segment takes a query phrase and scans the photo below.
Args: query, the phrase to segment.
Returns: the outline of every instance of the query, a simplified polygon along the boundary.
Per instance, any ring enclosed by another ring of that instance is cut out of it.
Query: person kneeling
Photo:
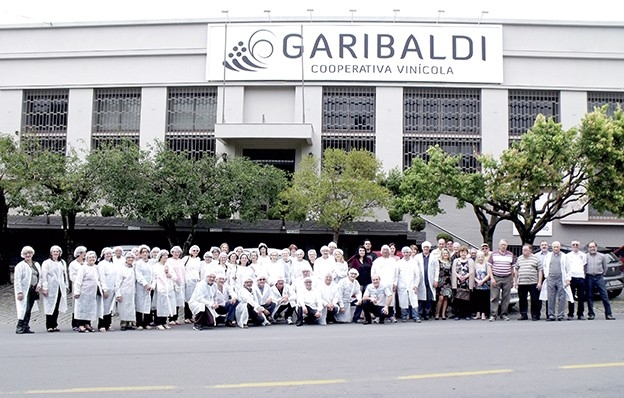
[[[312,287],[312,277],[304,277],[304,289],[297,293],[298,317],[297,326],[301,326],[304,324],[302,323],[311,324],[317,323],[321,317],[323,305],[320,293]]]
[[[215,310],[218,306],[217,297],[217,286],[215,282],[216,277],[214,272],[209,272],[205,279],[197,283],[191,297],[188,302],[191,311],[195,319],[193,329],[200,331],[206,328],[211,328],[215,326],[215,322],[216,314]]]
[[[392,293],[388,287],[380,285],[380,277],[376,275],[372,277],[372,283],[367,286],[362,298],[364,315],[365,315],[365,320],[364,324],[371,324],[372,320],[372,314],[378,318],[380,324],[384,324],[385,319],[388,315],[390,304],[392,300]]]

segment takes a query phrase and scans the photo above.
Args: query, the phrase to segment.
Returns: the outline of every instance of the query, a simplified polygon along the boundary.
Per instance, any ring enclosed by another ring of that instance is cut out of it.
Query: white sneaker
[[[288,325],[292,325],[293,323],[293,321],[291,317],[288,317],[287,320],[286,319]]]
[[[262,324],[262,326],[269,326],[272,324],[267,320],[265,320]]]

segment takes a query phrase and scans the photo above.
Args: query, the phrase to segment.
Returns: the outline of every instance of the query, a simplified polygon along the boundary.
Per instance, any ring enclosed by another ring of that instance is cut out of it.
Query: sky
[[[483,21],[488,19],[499,20],[503,19],[528,20],[607,21],[624,23],[624,0],[605,0],[598,2],[575,0],[431,0],[390,0],[386,1],[372,0],[345,1],[341,0],[219,0],[108,0],[104,2],[95,2],[84,0],[0,0],[0,25],[25,24],[51,24],[63,22],[101,22],[216,18],[225,20],[226,16],[222,11],[227,10],[230,18],[274,18],[299,16],[309,18],[311,9],[312,18],[333,17],[353,18],[380,17],[392,19],[396,13],[399,22],[401,17],[440,18],[440,22],[471,19],[478,21],[483,14]]]

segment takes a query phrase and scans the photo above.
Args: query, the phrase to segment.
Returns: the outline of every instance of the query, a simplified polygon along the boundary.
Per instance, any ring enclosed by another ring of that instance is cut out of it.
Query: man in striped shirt
[[[504,239],[499,240],[499,249],[492,252],[489,261],[490,265],[490,274],[491,284],[490,295],[491,315],[489,321],[493,322],[496,318],[498,311],[499,295],[501,298],[501,318],[506,321],[510,320],[507,313],[509,305],[512,286],[516,276],[516,271],[514,266],[516,261],[514,254],[507,249],[509,243]]]
[[[543,269],[541,260],[531,252],[533,248],[529,243],[522,246],[522,255],[517,258],[515,267],[517,271],[517,277],[515,285],[518,290],[520,316],[517,320],[528,320],[528,296],[530,293],[531,299],[531,304],[530,308],[533,321],[538,321],[540,318],[541,307],[539,297],[539,291],[541,287],[543,279]]]

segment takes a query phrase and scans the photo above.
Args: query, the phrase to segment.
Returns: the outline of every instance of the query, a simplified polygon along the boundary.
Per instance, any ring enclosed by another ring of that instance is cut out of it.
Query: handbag
[[[471,300],[470,299],[470,293],[471,295],[470,289],[462,288],[458,288],[455,294],[455,299],[467,301]]]

